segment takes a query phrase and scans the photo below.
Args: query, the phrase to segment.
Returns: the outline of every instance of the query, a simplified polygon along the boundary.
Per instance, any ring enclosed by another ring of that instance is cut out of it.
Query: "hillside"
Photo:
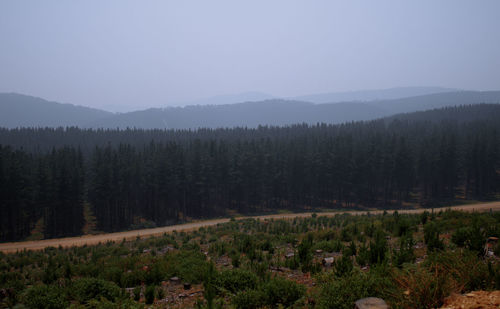
[[[306,95],[294,97],[293,99],[306,101],[319,104],[324,103],[329,103],[348,102],[355,101],[364,102],[380,100],[390,100],[416,96],[426,95],[445,92],[452,92],[457,91],[457,89],[437,87],[395,87],[397,88],[367,90],[342,92],[336,92],[316,94]]]
[[[466,105],[484,103],[500,103],[500,91],[479,92],[475,91],[456,91],[429,94],[404,98],[379,100],[362,102],[350,102],[315,104],[305,101],[274,99],[233,104],[207,105],[195,105],[183,107],[157,108],[120,114],[116,114],[84,107],[50,102],[37,98],[15,94],[0,94],[0,127],[41,127],[76,126],[84,128],[115,128],[169,129],[221,128],[244,127],[255,128],[261,125],[281,126],[301,123],[312,124],[321,123],[334,124],[353,121],[369,120],[391,115],[451,106]]]
[[[500,91],[490,92],[461,91],[426,95],[399,99],[362,102],[353,102],[318,104],[302,101],[281,100],[280,99],[224,105],[194,106],[160,109],[152,109],[122,114],[90,124],[92,128],[145,128],[186,129],[232,127],[247,127],[254,128],[260,125],[282,126],[300,123],[313,124],[320,123],[335,124],[339,123],[374,119],[395,114],[452,106],[483,103],[500,103]]]
[[[366,120],[380,117],[385,114],[380,108],[361,103],[345,103],[318,105],[307,102],[283,100],[268,100],[256,102],[248,102],[235,104],[202,106],[203,105],[161,109],[151,109],[123,114],[91,123],[89,127],[98,128],[141,128],[148,129],[159,128],[172,129],[240,127],[247,127],[254,128],[260,125],[267,125],[280,126],[301,123],[313,124],[318,123],[338,123],[346,121],[353,121]]]
[[[112,116],[113,114],[108,112],[96,109],[68,104],[63,104],[55,102],[51,102],[40,98],[13,93],[0,93],[0,126],[8,128],[25,127],[47,127],[70,126],[78,126],[82,127],[88,123]]]
[[[440,308],[444,303],[449,308],[498,308],[500,297],[498,292],[471,292],[479,290],[494,290],[500,288],[500,245],[490,241],[486,257],[482,248],[490,235],[499,236],[500,213],[487,211],[428,210],[416,215],[395,211],[363,213],[355,216],[317,213],[257,219],[249,218],[227,220],[223,223],[157,234],[153,237],[143,237],[117,238],[110,241],[72,247],[66,244],[37,251],[20,251],[1,255],[0,283],[3,289],[0,295],[0,306],[13,307],[46,308],[49,303],[51,308],[87,308],[103,302],[106,308],[156,308],[213,308],[210,303],[221,304],[215,308],[325,308],[352,309],[358,300],[367,297],[379,297],[393,308]],[[465,301],[458,299],[457,294],[464,294]],[[87,239],[82,237],[75,240],[82,243]]]
[[[451,106],[467,105],[485,103],[492,103],[496,104],[500,103],[500,91],[459,91],[455,92],[438,93],[391,100],[382,100],[369,102],[370,105],[380,108],[386,111],[390,114],[414,112]]]
[[[394,120],[418,122],[424,122],[422,121],[433,122],[447,121],[458,122],[489,121],[496,121],[500,120],[500,104],[490,104],[480,103],[482,104],[453,106],[422,111],[398,114],[384,118],[388,124]]]

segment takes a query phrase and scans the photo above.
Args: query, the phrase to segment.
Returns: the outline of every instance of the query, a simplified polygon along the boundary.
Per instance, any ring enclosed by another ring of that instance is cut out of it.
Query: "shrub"
[[[269,281],[264,287],[264,292],[267,305],[275,305],[280,304],[285,307],[289,307],[292,305],[305,294],[305,287],[293,281],[288,280],[278,277],[276,277]]]
[[[393,250],[393,257],[392,255],[393,265],[394,265],[401,268],[404,263],[410,263],[414,262],[415,258],[414,250],[413,249],[414,241],[411,235],[406,235],[400,238],[400,244],[399,251],[397,250]]]
[[[123,272],[120,268],[115,266],[110,266],[112,267],[106,267],[100,275],[101,278],[108,281],[112,281],[116,283],[116,284],[120,284],[121,282],[121,277],[123,273]]]
[[[323,240],[321,241],[320,241],[315,244],[314,243],[313,249],[316,250],[320,249],[326,252],[333,252],[335,248],[334,249],[334,245],[332,241]]]
[[[238,268],[240,265],[240,253],[235,250],[233,250],[232,252],[231,250],[230,256],[232,265],[234,268]]]
[[[438,264],[432,264],[429,268],[423,267],[418,267],[409,269],[405,269],[395,274],[394,279],[401,289],[399,295],[404,295],[403,297],[395,301],[398,307],[409,308],[436,308],[441,306],[445,297],[449,295],[452,291],[457,290],[456,281],[450,280],[443,268]],[[403,291],[409,291],[407,295],[403,294]]]
[[[85,303],[92,299],[98,299],[102,297],[112,301],[116,300],[120,295],[120,288],[116,284],[112,282],[94,278],[84,278],[76,280],[73,286],[73,292],[75,299],[82,303]]]
[[[206,275],[208,267],[208,264],[206,260],[206,257],[203,253],[194,251],[182,251],[177,253],[166,255],[164,262],[166,266],[165,272],[164,276],[177,276],[181,278],[185,281],[195,284],[203,281]]]
[[[353,268],[353,264],[352,261],[349,256],[343,255],[341,259],[337,260],[335,263],[335,276],[338,277],[342,277],[348,275],[352,272]]]
[[[368,264],[370,260],[370,252],[365,244],[363,244],[359,247],[359,251],[356,257],[356,263],[361,266],[363,266],[368,265]]]
[[[472,251],[474,251],[478,254],[481,254],[483,251],[483,247],[486,240],[486,236],[484,230],[482,230],[479,224],[476,219],[471,227],[463,227],[456,230],[453,234],[451,239],[453,243],[460,247],[465,247]]]
[[[144,305],[143,304],[139,304],[129,299],[119,300],[115,302],[112,302],[104,298],[102,298],[98,300],[93,300],[89,301],[87,305],[84,307],[85,309],[89,308],[102,309],[143,309]],[[75,307],[71,306],[70,308],[74,308]],[[74,306],[76,307],[75,308],[80,308],[78,307]]]
[[[469,229],[468,227],[462,227],[455,230],[455,231],[452,235],[451,239],[453,243],[460,247],[464,247],[467,240],[468,239]]]
[[[317,308],[327,308],[352,309],[356,300],[362,298],[371,296],[384,298],[384,289],[392,285],[390,279],[390,278],[379,276],[375,270],[367,274],[356,269],[347,276],[342,277],[335,280],[329,280],[324,284],[322,286],[317,301]]]
[[[138,286],[133,289],[134,299],[135,301],[139,301],[141,297],[141,288],[142,287]]]
[[[237,269],[232,270],[224,271],[216,278],[215,283],[217,288],[226,290],[232,293],[236,293],[248,289],[254,289],[256,286],[258,278],[255,274],[249,271]]]
[[[428,251],[432,251],[445,249],[444,248],[444,244],[443,243],[439,238],[439,230],[436,222],[428,222],[424,227],[424,240],[427,246]]]
[[[144,273],[139,271],[130,271],[132,272],[128,272],[122,273],[122,274],[120,278],[120,286],[124,288],[129,287],[133,287],[141,284],[142,281],[144,281]]]
[[[148,285],[145,292],[145,296],[146,304],[153,304],[155,297],[156,291],[156,287],[153,285]]]
[[[388,250],[387,242],[385,238],[384,234],[381,230],[377,230],[375,233],[375,238],[373,242],[370,242],[370,263],[373,264],[377,264],[382,263],[385,259],[387,250]]]
[[[272,307],[278,307],[278,305],[285,307],[290,307],[305,295],[305,287],[293,281],[287,280],[279,277],[275,277],[255,290],[240,291],[231,301],[236,308],[249,309],[265,307],[267,306]]]
[[[435,265],[439,265],[441,270],[452,280],[456,281],[458,290],[455,292],[462,292],[476,290],[488,289],[493,287],[493,283],[489,281],[489,275],[487,263],[482,259],[478,257],[476,253],[468,250],[457,250],[456,252],[448,251],[431,254],[426,261],[425,265],[432,269]]]
[[[266,304],[264,291],[259,290],[249,290],[240,292],[232,298],[232,303],[236,308],[241,309],[254,309],[263,307]]]
[[[67,308],[69,304],[64,290],[56,286],[38,285],[27,289],[24,295],[24,303],[30,308],[50,309]]]
[[[160,299],[160,300],[165,298],[165,291],[160,285],[157,289],[157,293],[156,291],[158,299]]]

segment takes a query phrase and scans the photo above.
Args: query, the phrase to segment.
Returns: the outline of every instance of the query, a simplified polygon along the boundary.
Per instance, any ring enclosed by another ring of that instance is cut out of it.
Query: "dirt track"
[[[214,220],[209,220],[170,226],[156,228],[94,235],[87,235],[76,237],[43,240],[5,243],[0,243],[0,251],[6,253],[11,253],[25,249],[30,250],[40,250],[49,247],[56,247],[60,246],[65,247],[89,245],[96,244],[108,241],[120,241],[124,239],[130,240],[138,237],[146,237],[171,232],[175,230],[180,231],[185,231],[218,224],[228,222],[230,219],[216,219]],[[448,207],[446,209],[450,208],[455,210],[472,211],[488,211],[491,209],[494,211],[500,211],[500,201],[496,202],[464,205]],[[280,214],[237,218],[240,219],[251,218],[268,219],[272,218],[276,219],[302,217],[311,216],[312,213],[290,213],[288,214]],[[349,213],[355,215],[366,214],[368,211],[338,211],[334,212],[317,213],[323,216],[331,216],[343,213]],[[421,213],[426,210],[431,212],[431,209],[413,209],[411,210],[398,210],[399,213]],[[370,211],[371,214],[379,214],[383,212],[381,209],[374,211]],[[392,211],[387,212],[392,214]]]

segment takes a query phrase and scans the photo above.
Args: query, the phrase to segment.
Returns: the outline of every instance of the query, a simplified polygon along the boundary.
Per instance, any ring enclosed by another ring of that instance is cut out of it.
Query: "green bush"
[[[72,292],[75,299],[82,303],[85,303],[92,299],[96,299],[105,298],[111,301],[115,300],[120,297],[121,292],[120,288],[114,283],[112,282],[94,278],[82,278],[74,282]]]
[[[424,240],[427,246],[428,251],[443,250],[444,246],[443,242],[439,239],[439,230],[438,226],[436,222],[432,221],[433,222],[428,222],[424,227]]]
[[[239,292],[232,300],[232,304],[237,308],[245,309],[249,309],[265,307],[277,307],[280,305],[284,307],[290,307],[305,295],[305,287],[293,281],[287,280],[280,277],[275,277],[255,290],[248,290]]]
[[[384,297],[384,289],[389,287],[392,285],[390,279],[378,275],[375,270],[368,273],[365,273],[358,270],[355,270],[347,276],[342,277],[335,280],[330,280],[326,283],[322,285],[317,302],[317,308],[327,308],[352,309],[356,300],[366,297]]]
[[[469,228],[467,227],[460,227],[453,233],[451,239],[453,243],[454,243],[459,247],[465,247],[465,244],[469,236]]]
[[[121,284],[121,279],[123,272],[120,268],[115,266],[110,266],[112,267],[106,267],[100,275],[101,278],[105,280],[114,282],[117,284]]]
[[[147,286],[145,293],[145,298],[146,304],[153,304],[154,300],[155,300],[156,288],[154,285],[149,285],[151,286]]]
[[[174,254],[167,255],[164,261],[166,265],[166,273],[169,277],[172,276],[177,276],[181,278],[185,281],[195,284],[199,283],[203,281],[206,275],[208,267],[208,264],[206,260],[206,256],[202,253],[198,251],[181,251]]]
[[[439,308],[443,303],[444,298],[454,291],[458,291],[457,282],[451,279],[440,265],[433,264],[427,267],[423,266],[408,268],[396,273],[394,277],[395,283],[396,281],[400,288],[398,295],[402,296],[394,301],[395,307],[410,308]],[[407,295],[403,294],[404,291],[408,291]]]
[[[26,290],[23,298],[24,300],[24,304],[30,308],[39,309],[50,309],[67,308],[69,304],[65,291],[65,290],[59,287],[50,285],[38,285],[30,288]]]
[[[484,230],[483,231],[476,220],[471,227],[466,227],[458,228],[452,235],[451,241],[460,247],[465,247],[472,251],[474,251],[478,254],[481,254],[483,251],[484,245],[486,241],[486,236]]]
[[[460,288],[460,290],[455,292],[462,292],[476,290],[481,290],[494,288],[494,283],[488,279],[490,279],[487,263],[481,258],[477,256],[476,252],[466,250],[448,251],[430,254],[424,265],[430,269],[436,266],[451,280],[455,280]]]
[[[144,305],[143,304],[139,304],[129,299],[119,300],[115,302],[112,302],[104,298],[102,298],[98,300],[92,300],[88,302],[88,304],[83,307],[79,307],[73,306],[69,307],[72,309],[82,308],[83,309],[91,309],[89,308],[98,309],[143,309]]]
[[[236,269],[232,270],[224,271],[217,276],[215,284],[218,289],[226,290],[234,294],[240,291],[249,289],[253,289],[256,287],[258,278],[254,273],[246,270]]]
[[[335,268],[335,276],[338,277],[343,277],[348,275],[352,272],[353,268],[353,263],[349,256],[343,255],[342,258],[336,261],[334,266]]]
[[[394,265],[401,268],[404,263],[413,263],[415,259],[415,256],[413,248],[414,242],[413,238],[409,235],[404,236],[400,238],[400,243],[399,250],[393,250],[392,260]]]
[[[232,298],[232,304],[238,309],[255,309],[263,307],[266,303],[265,295],[263,291],[259,290],[249,290],[240,292]]]
[[[141,282],[145,280],[144,275],[144,273],[139,271],[130,271],[132,272],[128,272],[122,273],[122,274],[120,278],[120,286],[124,288],[133,287],[141,284]]]
[[[384,235],[383,231],[379,230],[378,229],[375,233],[374,241],[370,243],[370,262],[372,265],[382,263],[385,259],[386,257],[386,253],[388,249],[387,242]]]
[[[335,251],[334,244],[332,241],[324,240],[314,243],[313,250],[318,250],[318,249],[322,250],[326,252],[331,252]]]
[[[293,281],[288,280],[278,277],[274,277],[276,278],[271,279],[268,283],[264,285],[264,291],[266,303],[273,306],[280,304],[285,307],[289,307],[302,297],[305,293],[305,287]]]
[[[359,248],[358,253],[356,257],[356,263],[361,266],[365,266],[369,264],[370,258],[370,252],[368,248],[365,244],[362,244]]]
[[[137,301],[139,301],[141,297],[141,288],[142,287],[138,286],[133,289],[134,300]]]

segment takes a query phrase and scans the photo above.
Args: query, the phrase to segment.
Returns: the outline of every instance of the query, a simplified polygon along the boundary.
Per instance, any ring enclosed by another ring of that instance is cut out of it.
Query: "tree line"
[[[88,208],[95,217],[98,231],[117,231],[146,224],[163,225],[184,221],[191,218],[202,218],[226,215],[229,210],[244,214],[273,211],[324,208],[400,207],[412,203],[435,207],[461,199],[485,200],[497,198],[500,190],[499,119],[477,120],[477,112],[474,121],[460,122],[443,119],[436,121],[397,119],[330,125],[246,128],[185,130],[84,130],[76,128],[60,129],[30,129],[0,130],[0,140],[8,140],[18,136],[17,143],[0,145],[0,241],[25,240],[36,226],[41,227],[44,238],[79,235],[85,223],[84,209]],[[485,105],[483,113],[490,114],[490,106]],[[59,138],[70,142],[59,144]],[[464,106],[463,113],[471,112]]]

